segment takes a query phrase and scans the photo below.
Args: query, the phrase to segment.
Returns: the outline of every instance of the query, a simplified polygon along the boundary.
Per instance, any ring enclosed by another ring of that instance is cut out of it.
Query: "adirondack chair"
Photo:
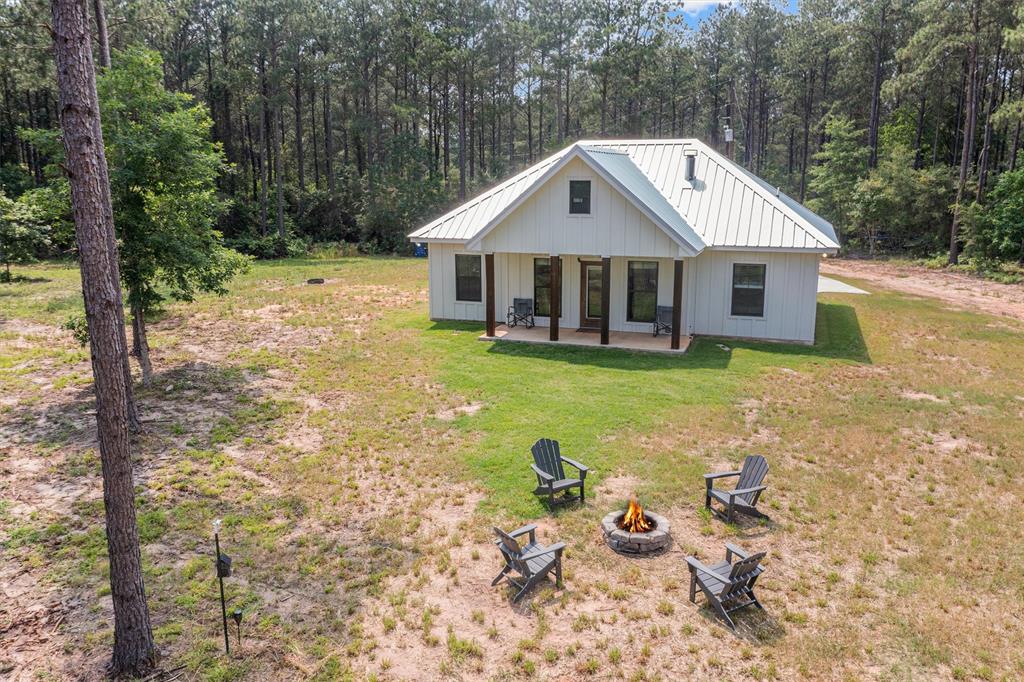
[[[581,504],[585,501],[585,479],[589,469],[578,462],[561,455],[558,441],[547,439],[540,439],[531,447],[535,463],[530,466],[538,479],[538,487],[534,490],[535,494],[547,494],[552,508],[558,503],[572,501],[578,499]],[[570,465],[578,470],[579,478],[568,478],[563,467],[563,463]],[[579,495],[565,495],[556,501],[555,494],[559,492],[568,491],[574,488],[579,488]]]
[[[696,604],[696,589],[700,587],[708,602],[731,629],[735,630],[735,624],[729,614],[740,609],[753,605],[763,610],[753,591],[756,580],[764,570],[760,563],[765,556],[765,552],[750,554],[734,544],[727,543],[725,560],[708,566],[691,556],[686,558],[691,578],[690,589],[690,601]]]
[[[535,326],[534,322],[533,303],[533,299],[513,298],[513,306],[509,306],[507,314],[507,327],[514,327],[521,323],[525,324],[529,329]]]
[[[726,520],[732,522],[736,511],[749,515],[767,519],[766,515],[755,508],[761,493],[768,486],[762,484],[769,467],[764,457],[759,455],[748,455],[745,459],[741,470],[735,471],[705,474],[706,491],[705,506],[708,510],[716,511],[712,506],[712,499],[717,500],[726,508]],[[717,479],[739,476],[735,489],[731,490],[723,490],[713,487]]]
[[[556,585],[562,585],[562,566],[561,561],[565,543],[559,542],[549,546],[540,545],[536,540],[536,526],[531,524],[508,533],[496,527],[492,528],[498,538],[495,542],[505,561],[505,565],[491,583],[492,587],[496,585],[504,578],[520,590],[513,598],[513,602],[517,601],[533,586],[545,578],[553,568],[555,572]],[[522,547],[516,538],[528,534],[528,543]]]
[[[661,332],[672,333],[673,311],[673,307],[669,306],[656,306],[656,313],[655,320],[653,324],[653,336],[657,337]]]

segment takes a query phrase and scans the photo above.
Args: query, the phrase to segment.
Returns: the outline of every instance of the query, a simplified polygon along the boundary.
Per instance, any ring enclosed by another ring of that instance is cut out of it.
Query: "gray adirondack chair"
[[[734,544],[727,543],[725,560],[708,566],[691,556],[686,558],[691,578],[690,589],[690,601],[696,604],[696,591],[699,586],[710,605],[731,629],[735,630],[735,624],[729,614],[733,612],[751,605],[763,610],[753,591],[757,579],[764,569],[759,563],[767,555],[763,552],[751,554]]]
[[[534,490],[535,494],[548,494],[549,503],[552,508],[558,503],[578,500],[582,504],[585,500],[585,479],[589,469],[582,464],[567,457],[561,455],[558,441],[547,439],[540,439],[531,448],[535,463],[530,466],[538,479],[538,487]],[[562,463],[567,464],[577,469],[579,478],[568,478]],[[565,495],[556,501],[555,493],[568,491],[579,487],[579,495]]]
[[[492,582],[492,586],[496,585],[504,578],[520,590],[513,598],[513,602],[518,601],[529,589],[542,580],[554,569],[557,586],[562,585],[562,569],[561,558],[566,543],[559,542],[549,546],[540,545],[536,540],[536,525],[530,524],[508,533],[496,527],[493,529],[497,537],[495,542],[505,561],[505,565]],[[528,534],[528,543],[522,547],[516,538]]]
[[[759,455],[748,455],[745,459],[741,470],[735,471],[705,474],[706,491],[705,506],[708,510],[716,511],[712,506],[712,499],[716,500],[724,506],[727,521],[732,522],[736,511],[749,515],[767,519],[766,515],[755,508],[760,495],[766,488],[762,483],[768,471],[768,464],[764,457]],[[724,490],[713,487],[716,480],[735,476],[739,477],[734,490]]]

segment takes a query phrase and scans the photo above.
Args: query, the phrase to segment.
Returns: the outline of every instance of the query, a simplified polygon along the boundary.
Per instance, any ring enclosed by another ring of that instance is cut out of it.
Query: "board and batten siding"
[[[687,299],[687,331],[691,334],[805,342],[814,342],[818,272],[821,255],[814,253],[780,253],[706,250],[694,259],[687,260],[683,293]],[[764,318],[731,316],[732,266],[737,263],[766,264]]]
[[[459,253],[469,253],[460,245],[433,243],[428,246],[429,300],[430,318],[436,320],[484,321],[486,316],[485,303],[486,293],[482,284],[482,300],[478,302],[461,302],[456,300],[455,269],[455,255]],[[486,278],[486,260],[479,254],[472,254],[481,258],[481,277]]]
[[[650,257],[673,257],[679,253],[678,245],[618,191],[601,178],[585,163],[577,158],[568,163],[483,238],[480,248],[485,252],[504,253],[571,254],[590,254],[610,256]],[[569,180],[591,180],[591,213],[587,215],[569,215]]]
[[[814,339],[819,254],[728,251],[707,250],[695,258],[684,259],[683,308],[684,331],[688,334],[793,341],[812,343]],[[485,321],[485,303],[455,301],[455,254],[468,252],[460,245],[432,243],[428,253],[430,300],[430,318],[437,320]],[[672,305],[673,260],[666,258],[630,258],[614,257],[612,268],[609,328],[615,331],[651,332],[651,324],[627,321],[627,264],[629,260],[656,260],[659,265],[658,305]],[[514,297],[533,298],[533,259],[549,257],[544,254],[495,253],[495,300],[497,321],[501,323]],[[761,318],[731,316],[732,266],[736,263],[762,263],[766,265],[765,315]],[[580,319],[580,260],[599,260],[599,256],[564,254],[563,260],[561,328],[576,329]],[[549,318],[536,317],[537,326],[548,327]],[[474,254],[482,259],[482,272],[486,264],[481,254]]]
[[[485,303],[455,301],[455,254],[468,253],[459,245],[432,243],[428,250],[430,317],[435,320],[452,320],[485,321]],[[628,260],[658,261],[658,305],[672,305],[673,260],[662,258],[612,258],[612,267],[609,329],[616,331],[651,332],[652,324],[627,321],[627,308]],[[494,258],[495,268],[495,305],[497,322],[501,324],[514,297],[534,299],[533,263],[535,258],[550,258],[544,254],[496,253]],[[580,321],[580,294],[581,260],[600,261],[600,256],[563,255],[562,260],[562,314],[559,327],[577,329]],[[543,327],[549,326],[550,318],[538,316],[535,320],[537,325]],[[479,254],[470,254],[481,257],[483,278],[486,263]],[[684,291],[684,320],[687,303]]]

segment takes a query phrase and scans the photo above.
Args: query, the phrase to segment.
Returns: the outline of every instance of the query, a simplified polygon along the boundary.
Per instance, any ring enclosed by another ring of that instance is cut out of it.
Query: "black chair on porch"
[[[658,305],[656,308],[656,314],[653,326],[653,336],[657,337],[662,332],[671,334],[672,330],[673,314],[673,306],[662,306]]]
[[[513,306],[509,306],[507,314],[507,326],[511,328],[516,326],[521,323],[526,325],[527,329],[535,327],[533,300],[522,298],[513,298]]]

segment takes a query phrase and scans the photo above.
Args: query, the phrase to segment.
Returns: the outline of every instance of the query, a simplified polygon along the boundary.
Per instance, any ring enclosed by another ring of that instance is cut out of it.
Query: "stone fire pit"
[[[671,541],[669,521],[661,515],[647,511],[641,512],[652,528],[645,532],[630,532],[621,528],[623,518],[627,513],[623,511],[614,511],[605,516],[601,524],[605,539],[609,546],[617,552],[629,554],[650,554],[657,553],[668,547]]]

